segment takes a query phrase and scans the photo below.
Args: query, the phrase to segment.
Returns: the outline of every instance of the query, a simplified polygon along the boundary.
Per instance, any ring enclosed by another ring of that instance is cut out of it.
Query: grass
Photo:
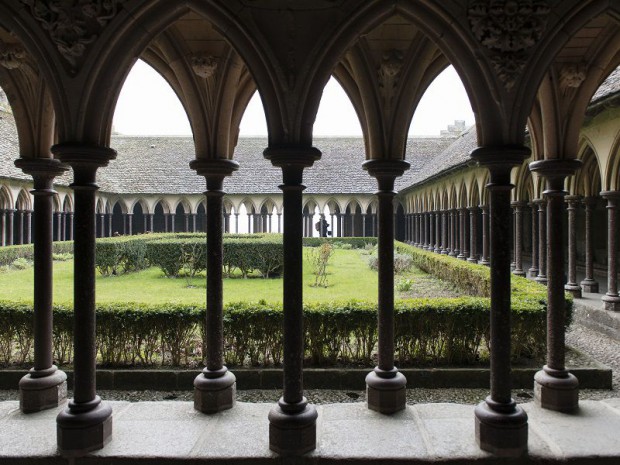
[[[202,304],[205,300],[205,279],[204,275],[189,280],[185,278],[166,278],[158,268],[150,268],[141,272],[117,276],[103,277],[97,273],[96,288],[96,301],[100,303],[127,301],[146,303],[162,303],[171,302],[191,304]],[[315,277],[311,272],[304,253],[304,301],[309,302],[355,299],[377,301],[377,274],[366,265],[366,257],[358,250],[336,250],[328,268],[328,288],[311,287]],[[240,278],[224,279],[224,301],[229,302],[265,300],[269,302],[282,302],[282,279]],[[23,270],[13,270],[0,274],[0,299],[11,300],[32,300],[33,290],[33,268]],[[70,303],[73,299],[73,261],[68,261],[54,262],[54,303]]]

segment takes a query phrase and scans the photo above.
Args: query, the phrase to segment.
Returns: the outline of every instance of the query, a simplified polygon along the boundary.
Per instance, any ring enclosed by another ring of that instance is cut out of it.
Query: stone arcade
[[[242,168],[234,156],[240,119],[252,94],[259,90],[264,104],[269,135],[262,155],[282,172],[279,183],[286,264],[284,274],[284,395],[269,413],[268,447],[278,455],[299,455],[316,449],[318,427],[343,409],[314,408],[303,396],[301,238],[313,225],[304,215],[304,174],[321,164],[321,141],[312,137],[313,124],[325,82],[333,74],[350,97],[364,132],[365,168],[377,191],[374,200],[367,199],[361,214],[376,213],[376,220],[359,224],[379,236],[379,365],[367,376],[368,408],[379,413],[383,427],[424,421],[424,407],[403,411],[405,380],[393,363],[393,224],[395,189],[399,190],[404,238],[434,251],[485,263],[491,266],[491,387],[489,397],[470,414],[479,448],[492,454],[477,456],[496,464],[495,457],[514,456],[529,464],[538,459],[528,450],[528,412],[538,431],[549,417],[559,422],[581,420],[566,413],[578,410],[578,381],[564,366],[564,244],[564,209],[569,205],[569,291],[578,292],[575,269],[580,252],[585,254],[584,289],[595,290],[594,264],[602,262],[594,239],[598,196],[605,198],[608,215],[606,310],[618,311],[616,210],[620,187],[618,140],[617,92],[600,86],[620,63],[620,3],[615,0],[188,0],[169,2],[149,0],[13,0],[0,3],[0,82],[13,110],[19,143],[17,166],[31,179],[33,206],[29,197],[3,188],[3,243],[35,241],[35,365],[19,384],[23,414],[60,405],[66,388],[64,374],[53,365],[51,354],[51,243],[54,237],[75,240],[75,370],[74,396],[57,416],[57,446],[63,457],[79,457],[113,442],[113,408],[97,396],[95,381],[94,245],[97,232],[111,231],[109,210],[97,184],[117,155],[111,133],[112,116],[123,81],[137,57],[145,60],[166,78],[183,104],[194,132],[192,169],[206,181],[206,213],[202,222],[210,238],[207,287],[208,341],[207,366],[195,381],[195,408],[223,422],[246,412],[248,419],[261,408],[234,405],[235,378],[222,363],[221,235],[231,202],[225,195],[226,178]],[[397,184],[408,168],[407,131],[415,108],[428,85],[450,63],[460,75],[476,115],[475,147],[468,162],[450,164],[402,187]],[[531,250],[531,272],[548,285],[548,361],[534,379],[537,406],[518,407],[511,397],[509,355],[511,260],[516,274],[523,274],[523,247]],[[576,245],[575,223],[582,196],[585,201],[585,249]],[[154,200],[141,203],[143,230],[154,229]],[[56,196],[52,182],[64,173],[70,176],[71,195]],[[617,424],[617,404],[611,405],[602,415],[600,424]],[[182,213],[198,213],[199,200],[187,200]],[[440,450],[409,460],[440,461]],[[379,449],[369,457],[385,461],[395,456]],[[563,451],[551,448],[549,461],[564,461]],[[165,220],[165,228],[178,229],[177,218]],[[358,235],[360,229],[350,222],[342,229]],[[273,204],[251,214],[274,214]],[[186,217],[180,225],[193,228],[194,218]],[[513,213],[515,218],[514,251],[511,255]],[[126,220],[126,232],[131,233],[136,221]],[[307,459],[321,461],[321,449]],[[232,408],[228,417],[215,412]],[[162,212],[176,215],[169,204]],[[532,148],[526,146],[526,125]],[[542,450],[532,438],[534,453]]]

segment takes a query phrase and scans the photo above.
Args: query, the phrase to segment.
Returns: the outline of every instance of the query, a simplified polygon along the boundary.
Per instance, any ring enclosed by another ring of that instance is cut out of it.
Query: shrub
[[[55,261],[68,261],[73,259],[73,254],[71,253],[53,253],[51,258]]]
[[[394,253],[394,273],[398,274],[411,269],[413,263],[412,259],[410,255],[404,254]]]
[[[28,244],[24,245],[17,245],[0,247],[0,266],[5,265],[9,265],[17,259],[21,257],[32,261],[34,254],[34,248],[33,244]],[[54,242],[52,246],[52,252],[58,254],[73,253],[73,241],[64,241],[62,242]]]
[[[313,269],[312,271],[315,276],[315,281],[313,285],[315,287],[327,287],[327,267],[330,257],[334,254],[334,249],[333,245],[326,241],[317,248],[309,248],[307,252],[308,260]]]
[[[31,261],[23,257],[21,257],[16,259],[11,263],[11,267],[18,270],[22,270],[30,268],[33,265]]]
[[[400,292],[407,292],[411,290],[413,286],[414,282],[413,280],[409,279],[402,279],[398,280],[395,287]]]

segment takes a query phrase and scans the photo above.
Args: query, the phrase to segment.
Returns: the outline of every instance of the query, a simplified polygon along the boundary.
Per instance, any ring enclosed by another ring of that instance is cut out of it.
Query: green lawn
[[[205,276],[192,279],[189,287],[186,278],[167,279],[158,268],[151,268],[141,272],[118,276],[103,277],[97,274],[96,293],[96,301],[102,303],[124,301],[147,303],[160,303],[171,302],[199,304],[205,302]],[[356,299],[375,301],[377,297],[377,273],[369,269],[366,263],[366,256],[356,250],[336,250],[328,268],[328,288],[310,287],[314,280],[304,254],[304,301],[309,302]],[[224,302],[265,300],[269,302],[282,302],[282,279],[235,278],[224,280]],[[0,274],[0,299],[15,300],[32,300],[33,290],[33,268],[25,270],[13,271]],[[59,303],[71,303],[73,296],[73,265],[72,261],[54,263],[54,302]]]

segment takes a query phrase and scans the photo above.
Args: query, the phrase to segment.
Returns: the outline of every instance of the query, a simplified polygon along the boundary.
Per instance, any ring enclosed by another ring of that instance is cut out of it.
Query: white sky
[[[120,95],[114,117],[114,128],[116,132],[127,135],[192,135],[187,117],[176,95],[162,77],[143,61],[139,60],[129,74]],[[432,83],[422,99],[413,118],[409,133],[413,135],[438,135],[440,131],[458,119],[466,121],[466,126],[472,125],[474,121],[473,113],[463,86],[454,69],[450,66]],[[337,82],[331,78],[325,88],[314,127],[314,136],[362,136],[358,118],[346,94]],[[250,102],[241,122],[240,136],[267,136],[267,131],[262,104],[257,91]]]

